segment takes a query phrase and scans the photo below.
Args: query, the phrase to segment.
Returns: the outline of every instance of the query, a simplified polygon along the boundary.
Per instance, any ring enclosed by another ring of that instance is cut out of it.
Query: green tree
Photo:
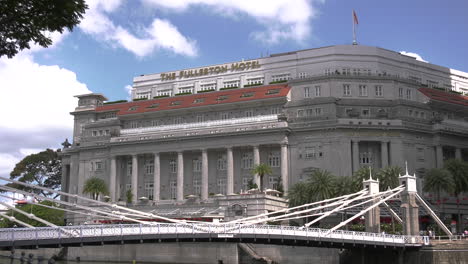
[[[354,172],[353,176],[352,177],[352,188],[351,193],[357,192],[363,189],[363,181],[368,180],[370,176],[370,168],[368,167],[361,167],[361,168]],[[375,171],[373,171],[373,174],[375,175]],[[376,179],[375,176],[374,177],[373,175],[373,179]]]
[[[37,204],[30,203],[23,205],[17,205],[16,207],[21,210],[29,214],[33,214],[38,217],[52,223],[56,225],[64,225],[64,213],[62,210],[49,208],[37,205]],[[31,219],[25,215],[21,214],[10,209],[6,213],[7,215],[12,216],[19,220],[34,226],[38,227],[47,225],[40,222]],[[20,225],[7,219],[2,219],[0,222],[0,228],[15,227]],[[48,201],[43,201],[38,204],[41,204],[49,206],[58,207],[58,205],[52,202]]]
[[[47,47],[53,43],[50,37],[50,32],[63,32],[65,28],[71,31],[80,21],[87,7],[85,0],[22,0],[2,0],[0,4],[0,57],[5,55],[10,58],[17,54],[20,50],[29,49],[32,43],[37,44],[43,47]]]
[[[60,189],[61,178],[62,174],[62,164],[58,152],[47,148],[46,150],[38,153],[29,155],[24,158],[20,162],[16,164],[13,170],[10,174],[10,179],[56,190]],[[26,191],[32,192],[46,196],[57,197],[58,195],[51,192],[30,188],[25,186],[13,183],[8,183],[7,186]]]
[[[454,187],[453,192],[457,199],[457,222],[458,230],[461,231],[462,226],[462,221],[459,204],[460,198],[460,194],[468,191],[468,163],[461,160],[455,159],[449,159],[444,164],[444,168],[450,172],[453,178],[454,182]]]
[[[253,189],[257,189],[258,187],[256,183],[254,183],[253,179],[250,179],[248,182],[247,188],[249,189],[247,190]]]
[[[355,192],[354,187],[353,178],[349,176],[346,176],[342,177],[336,178],[335,187],[335,194],[336,196],[340,196],[353,193],[354,192]]]
[[[308,182],[310,187],[310,191],[312,194],[313,201],[319,201],[331,198],[335,196],[336,184],[335,186],[336,177],[329,172],[325,170],[316,170],[309,176]]]
[[[306,182],[298,182],[291,187],[288,192],[287,197],[289,200],[289,207],[294,207],[305,204],[310,203],[312,200],[312,193],[310,190],[310,185]]]
[[[109,194],[109,192],[106,184],[105,181],[97,177],[91,177],[85,181],[83,192],[83,193],[87,194],[91,194],[91,195],[94,200],[98,200],[100,194],[104,194],[105,195]]]
[[[389,187],[392,189],[397,187],[399,184],[399,175],[402,174],[402,170],[400,167],[396,166],[389,166],[382,169],[376,173],[376,176],[379,181],[379,188],[381,191],[385,191]]]
[[[435,168],[429,170],[424,178],[423,189],[426,192],[431,192],[435,193],[437,201],[440,201],[440,196],[442,192],[452,193],[454,191],[455,185],[453,178],[450,172],[445,169],[441,169]]]
[[[272,174],[272,170],[271,167],[266,164],[262,163],[261,163],[257,165],[252,169],[251,173],[254,175],[258,174],[258,175],[260,178],[260,186],[259,186],[261,191],[263,190],[264,182],[264,176],[266,175],[270,175]]]

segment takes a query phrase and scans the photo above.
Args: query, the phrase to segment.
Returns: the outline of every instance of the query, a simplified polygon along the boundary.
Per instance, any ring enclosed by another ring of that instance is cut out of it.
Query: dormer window
[[[193,104],[197,104],[202,103],[205,101],[205,98],[196,98],[193,102]]]
[[[270,95],[277,94],[280,92],[280,89],[269,89],[266,93],[266,95]]]
[[[138,108],[138,106],[133,106],[129,108],[128,111],[136,111]]]
[[[220,95],[222,96],[218,96],[217,101],[223,101],[228,99],[229,97],[226,95]]]
[[[170,104],[170,106],[176,106],[181,105],[182,101],[172,101]]]
[[[253,92],[246,92],[244,93],[239,97],[243,98],[252,97],[256,94]]]
[[[146,108],[158,108],[159,107],[159,103],[155,103],[151,105]]]

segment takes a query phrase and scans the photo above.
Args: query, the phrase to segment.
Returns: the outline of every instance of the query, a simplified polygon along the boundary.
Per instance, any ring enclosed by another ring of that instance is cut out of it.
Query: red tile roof
[[[432,100],[440,101],[461,105],[468,106],[468,96],[465,96],[448,92],[446,92],[441,90],[430,88],[419,88],[418,90]]]
[[[124,115],[149,112],[195,107],[211,105],[215,105],[248,101],[261,100],[265,99],[286,97],[290,90],[290,86],[284,85],[270,85],[248,88],[240,88],[222,91],[201,93],[192,95],[178,96],[155,99],[105,105],[96,108],[96,112],[101,112],[118,111],[116,115]]]

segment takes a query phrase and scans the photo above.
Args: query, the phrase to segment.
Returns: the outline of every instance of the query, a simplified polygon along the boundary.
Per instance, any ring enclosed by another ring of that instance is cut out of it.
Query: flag
[[[353,9],[353,20],[355,24],[360,24],[358,22],[358,18],[356,13]]]

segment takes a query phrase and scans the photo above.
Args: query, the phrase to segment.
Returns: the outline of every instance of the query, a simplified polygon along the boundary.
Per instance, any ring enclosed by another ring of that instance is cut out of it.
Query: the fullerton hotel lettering
[[[161,76],[161,81],[174,80],[177,78],[181,79],[183,78],[187,78],[203,76],[215,74],[225,73],[229,71],[233,72],[236,71],[242,71],[252,69],[260,68],[260,65],[258,61],[245,61],[247,62],[242,62],[232,63],[229,68],[229,65],[225,65],[208,67],[192,70],[183,70],[178,73],[174,72],[170,73],[163,73],[159,76]]]

